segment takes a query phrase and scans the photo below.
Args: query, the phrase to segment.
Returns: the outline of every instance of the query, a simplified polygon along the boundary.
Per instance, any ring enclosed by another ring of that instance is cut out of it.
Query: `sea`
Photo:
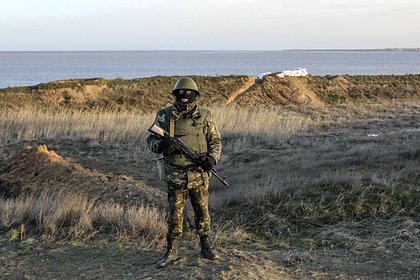
[[[126,79],[155,76],[173,76],[196,75],[216,76],[227,75],[256,75],[263,72],[277,72],[294,69],[299,67],[306,68],[311,75],[337,75],[341,74],[358,75],[391,75],[420,74],[420,51],[361,50],[357,51],[345,50],[284,50],[282,51],[80,51],[58,52],[0,52],[0,88],[33,85],[58,80],[80,78],[93,78],[102,77],[108,79],[122,78]]]

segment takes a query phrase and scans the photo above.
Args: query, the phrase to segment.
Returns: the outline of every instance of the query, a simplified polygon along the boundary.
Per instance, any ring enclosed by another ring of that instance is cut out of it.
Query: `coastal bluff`
[[[192,76],[199,86],[201,97],[200,103],[206,106],[217,105],[236,105],[242,107],[263,107],[293,105],[310,106],[315,107],[354,103],[371,103],[391,102],[397,100],[405,100],[418,99],[420,91],[420,74],[413,75],[360,75],[352,76],[348,75],[291,77],[266,76],[262,80],[252,76]],[[151,112],[172,102],[172,86],[179,77],[175,76],[157,76],[145,78],[106,80],[102,78],[62,80],[30,86],[20,87],[12,87],[0,89],[0,104],[2,108],[38,107],[47,109],[120,110]]]

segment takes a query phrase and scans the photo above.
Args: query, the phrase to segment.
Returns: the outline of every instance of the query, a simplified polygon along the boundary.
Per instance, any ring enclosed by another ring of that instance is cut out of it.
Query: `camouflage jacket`
[[[221,150],[222,146],[220,134],[218,129],[212,118],[211,112],[207,109],[198,106],[191,112],[185,115],[181,114],[174,105],[172,105],[159,110],[156,117],[155,122],[164,129],[169,132],[170,128],[170,120],[172,117],[175,121],[174,132],[174,137],[180,138],[192,148],[195,152],[212,156],[218,162],[220,158]],[[164,180],[169,183],[180,185],[200,184],[202,180],[206,180],[205,176],[208,176],[207,172],[203,172],[201,168],[186,155],[182,153],[173,155],[164,156],[164,165],[165,175]],[[159,144],[162,138],[150,132],[147,138],[147,143],[149,148],[152,152],[157,153]]]

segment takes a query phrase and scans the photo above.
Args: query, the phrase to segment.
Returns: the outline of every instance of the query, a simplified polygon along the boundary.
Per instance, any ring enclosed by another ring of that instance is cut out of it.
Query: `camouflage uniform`
[[[167,183],[168,189],[169,213],[168,218],[168,238],[178,240],[182,233],[183,217],[183,211],[186,199],[188,194],[191,200],[195,215],[195,223],[198,236],[208,236],[210,231],[210,218],[208,208],[208,193],[210,172],[206,172],[183,153],[164,156],[164,179]],[[185,142],[195,151],[201,154],[206,154],[214,158],[216,162],[220,159],[221,147],[221,140],[219,131],[213,120],[209,110],[201,107],[196,107],[192,111],[185,114],[181,113],[174,104],[170,106],[162,109],[157,113],[155,121],[158,125],[169,132],[170,120],[172,117],[175,121],[174,137],[180,138]],[[157,153],[161,138],[151,132],[147,139],[148,146],[151,151]]]

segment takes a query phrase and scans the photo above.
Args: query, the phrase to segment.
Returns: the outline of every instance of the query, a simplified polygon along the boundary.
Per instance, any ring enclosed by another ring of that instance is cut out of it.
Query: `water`
[[[167,76],[178,75],[228,75],[232,74],[255,75],[262,72],[272,71],[274,72],[301,67],[307,68],[311,75],[325,75],[348,74],[353,75],[368,74],[372,75],[385,74],[420,74],[420,52],[400,51],[261,51],[132,51],[128,52],[118,51],[114,52],[0,52],[0,88],[12,86],[34,85],[43,82],[74,78],[89,78],[102,77],[108,79],[119,78],[131,78],[161,75]]]

